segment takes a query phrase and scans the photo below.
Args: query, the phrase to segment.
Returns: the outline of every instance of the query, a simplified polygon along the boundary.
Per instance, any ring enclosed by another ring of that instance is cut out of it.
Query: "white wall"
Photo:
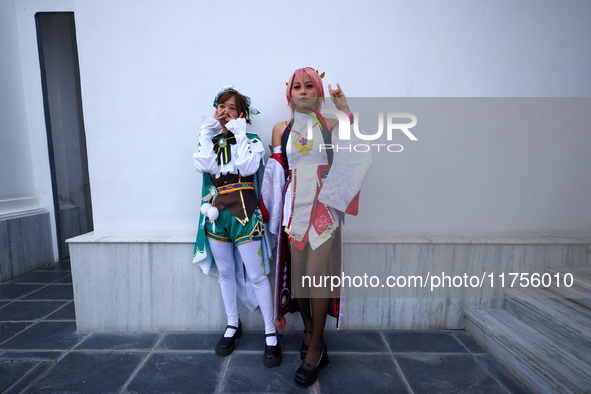
[[[35,192],[32,161],[29,146],[29,136],[27,130],[27,114],[25,110],[24,97],[16,19],[14,5],[10,2],[0,2],[0,52],[2,56],[0,63],[0,203],[0,215],[32,208],[38,206]]]
[[[384,136],[377,141],[362,141],[367,143],[398,144],[405,148],[399,153],[389,153],[383,145],[378,154],[374,145],[374,163],[361,194],[360,216],[348,218],[344,233],[348,235],[441,236],[582,236],[590,234],[589,197],[591,193],[591,174],[589,170],[591,145],[591,98],[412,98],[389,100],[350,99],[353,108],[363,110],[370,104],[373,111],[360,112],[359,121],[365,125],[376,123],[367,129],[368,135],[377,132],[377,119],[363,115],[396,110],[412,113],[417,117],[417,125],[410,129],[418,140],[413,142],[399,130],[393,131],[391,142]],[[399,150],[399,146],[392,146],[391,150]],[[358,150],[367,149],[362,144]]]
[[[473,1],[323,2],[318,5],[276,2],[144,1],[16,1],[30,130],[43,127],[33,15],[35,11],[56,10],[75,11],[95,232],[105,234],[193,234],[197,226],[200,179],[192,167],[191,156],[197,146],[198,116],[212,112],[213,93],[223,84],[234,83],[251,96],[261,114],[255,118],[253,128],[268,144],[273,123],[289,118],[284,99],[285,82],[295,67],[310,66],[326,72],[325,83],[339,83],[350,97],[554,97],[591,95],[591,57],[587,49],[591,36],[591,2],[523,1]],[[426,200],[427,207],[410,207],[393,228],[387,221],[348,226],[348,234],[364,234],[376,226],[394,235],[463,235],[470,234],[589,235],[591,212],[584,200],[591,190],[588,178],[561,173],[545,176],[547,168],[521,166],[529,182],[503,181],[507,170],[494,161],[471,159],[466,150],[489,143],[488,136],[480,135],[455,146],[456,151],[439,158],[444,166],[456,166],[455,157],[466,157],[463,165],[491,175],[498,181],[498,193],[517,193],[526,201],[536,201],[542,189],[572,190],[576,196],[567,208],[554,204],[561,196],[543,200],[530,215],[497,216],[504,206],[504,201],[485,196],[477,217],[465,219],[466,190],[474,179],[448,177],[447,173],[422,171],[405,186],[416,194],[443,193],[447,198]],[[589,138],[583,137],[584,129],[569,133],[580,149],[570,153],[568,146],[558,152],[564,159],[588,169]],[[520,142],[524,148],[504,152],[519,163],[543,160],[528,148],[528,138],[536,138],[535,132]],[[433,139],[425,132],[415,146],[424,146],[408,160],[426,162]],[[375,168],[367,187],[382,187],[373,176],[379,169]],[[433,182],[441,183],[442,188],[432,189]],[[428,230],[416,223],[429,223]],[[400,194],[399,187],[388,191]]]

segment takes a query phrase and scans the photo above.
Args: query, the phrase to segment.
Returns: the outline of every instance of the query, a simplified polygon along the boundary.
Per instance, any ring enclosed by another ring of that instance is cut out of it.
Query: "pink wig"
[[[317,89],[319,96],[323,102],[325,102],[323,85],[322,80],[318,73],[313,69],[309,67],[305,67],[296,70],[289,80],[287,85],[286,94],[288,105],[291,109],[292,104],[291,99],[291,92],[292,86],[294,82],[294,78],[298,80],[302,85],[304,80],[303,73],[306,72],[310,79]],[[317,109],[320,110],[321,107],[321,103]]]

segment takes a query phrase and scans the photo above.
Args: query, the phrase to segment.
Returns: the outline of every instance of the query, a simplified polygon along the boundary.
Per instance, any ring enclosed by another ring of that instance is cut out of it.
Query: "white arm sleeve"
[[[212,138],[221,131],[222,127],[218,121],[212,117],[208,116],[200,118],[201,131],[199,137],[199,146],[198,151],[193,154],[194,164],[196,168],[200,171],[216,175],[219,175],[219,169],[216,160],[216,153],[214,152]]]
[[[243,117],[229,121],[226,125],[226,128],[232,132],[236,139],[237,156],[235,164],[237,169],[241,175],[246,176],[253,175],[258,171],[264,152],[264,148],[262,142],[257,138],[250,140],[246,134],[246,121]]]
[[[319,201],[329,206],[344,212],[354,197],[360,191],[372,163],[372,156],[371,152],[361,152],[342,150],[336,150],[334,153],[333,162],[327,178],[323,181],[323,186],[318,196]],[[332,133],[332,140],[334,145],[339,144],[339,128],[337,123]]]

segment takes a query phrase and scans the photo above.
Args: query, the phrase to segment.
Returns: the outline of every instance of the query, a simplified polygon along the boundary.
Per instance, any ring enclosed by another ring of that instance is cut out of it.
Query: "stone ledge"
[[[419,236],[415,237],[409,236],[343,236],[343,243],[350,244],[444,244],[493,245],[586,245],[590,243],[591,239],[568,237],[525,237],[521,236],[509,237],[497,237],[475,236],[470,237],[458,236]],[[102,235],[92,232],[69,239],[65,242],[72,243],[132,243],[191,244],[195,243],[195,235]]]
[[[225,315],[217,277],[204,275],[198,264],[192,264],[194,235],[143,235],[97,235],[90,233],[70,239],[71,261],[77,324],[79,332],[193,331],[213,331],[223,327]],[[402,237],[363,238],[348,238],[343,249],[344,264],[348,276],[361,275],[365,272],[383,278],[392,275],[426,274],[430,272],[463,273],[481,276],[483,272],[540,272],[549,266],[560,267],[580,266],[587,261],[587,243],[575,238],[534,238]],[[408,330],[463,329],[463,310],[501,308],[504,302],[502,287],[481,289],[480,293],[460,295],[452,288],[442,288],[426,294],[423,288],[411,288],[401,298],[393,290],[387,294],[372,293],[372,288],[361,289],[359,295],[353,295],[354,288],[348,291],[346,330],[363,330],[386,329]],[[244,327],[248,330],[262,329],[260,312],[251,313],[239,302],[238,306]],[[288,325],[300,328],[299,316],[289,316]],[[334,320],[328,324],[334,330]]]
[[[36,215],[48,213],[50,212],[47,209],[40,207],[36,208],[32,208],[0,214],[0,221],[4,220],[8,220],[18,218]]]
[[[385,236],[343,236],[344,243],[357,244],[379,243],[394,244],[463,244],[476,245],[480,244],[487,245],[585,245],[591,243],[589,239],[569,237],[537,237],[515,236],[450,236],[427,236],[407,237]]]
[[[33,270],[54,261],[53,248],[51,229],[50,212],[42,208],[38,208],[0,216],[0,283]]]
[[[137,243],[144,244],[148,243],[165,244],[195,244],[196,235],[117,235],[97,235],[93,232],[88,233],[68,239],[66,242],[72,244],[97,243]]]

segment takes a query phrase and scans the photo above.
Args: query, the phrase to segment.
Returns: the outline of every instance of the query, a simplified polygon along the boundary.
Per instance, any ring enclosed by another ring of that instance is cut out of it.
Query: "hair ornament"
[[[217,108],[217,101],[220,96],[225,93],[230,91],[236,93],[243,98],[247,105],[247,111],[250,117],[261,113],[256,108],[251,108],[251,101],[250,97],[245,95],[238,90],[234,85],[225,85],[220,88],[216,94],[213,102],[213,106]]]
[[[314,69],[314,71],[316,71],[317,74],[319,74],[320,78],[324,78],[325,74],[325,73],[324,71],[321,75],[318,70]],[[310,67],[311,68],[313,69],[314,68]]]
[[[322,79],[324,78],[325,74],[325,72],[324,72],[321,74],[318,73],[320,72],[319,71],[311,67],[306,67],[309,68],[315,71],[320,77]],[[286,82],[286,85],[288,85],[288,82]]]

